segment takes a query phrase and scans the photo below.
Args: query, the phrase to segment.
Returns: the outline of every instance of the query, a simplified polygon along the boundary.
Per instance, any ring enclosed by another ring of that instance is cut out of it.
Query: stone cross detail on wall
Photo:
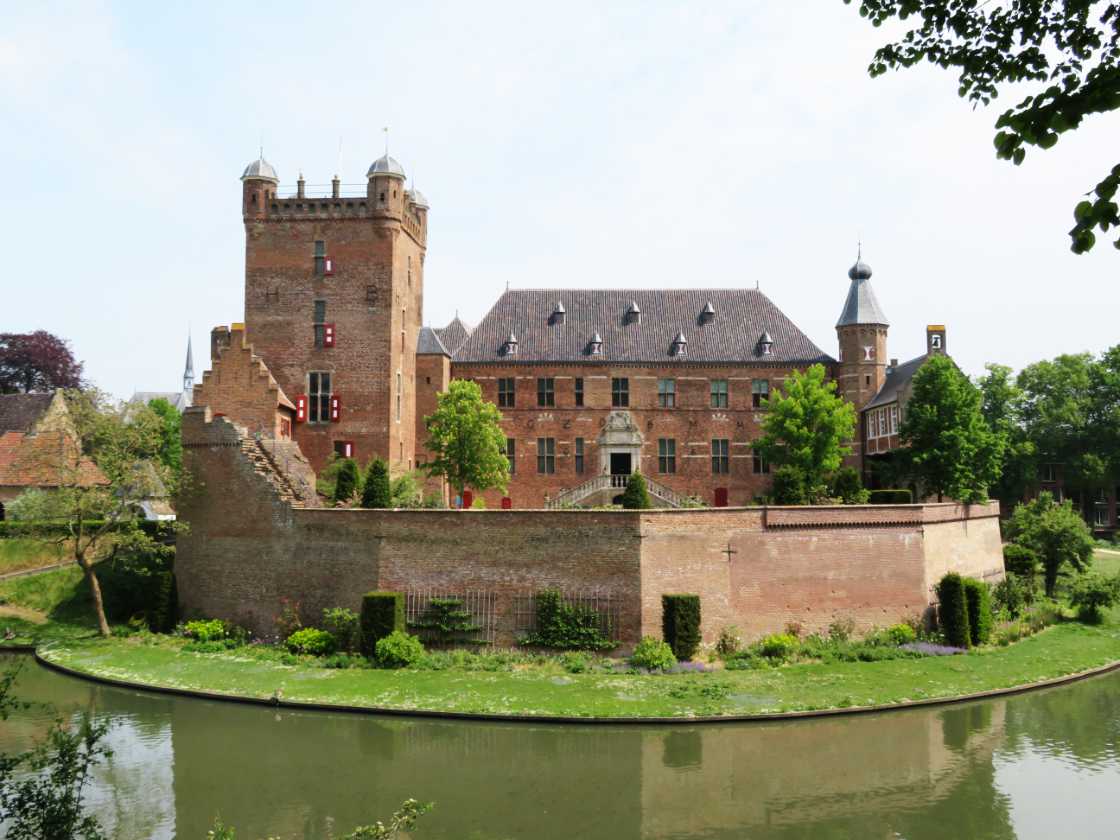
[[[732,555],[737,554],[737,550],[732,548],[730,542],[728,542],[727,546],[721,553],[727,554],[729,564],[732,560]]]

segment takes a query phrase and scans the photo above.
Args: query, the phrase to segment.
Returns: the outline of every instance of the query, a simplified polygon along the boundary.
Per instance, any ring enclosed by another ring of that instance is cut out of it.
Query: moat
[[[1120,784],[1120,674],[995,701],[874,715],[766,724],[597,727],[447,722],[277,710],[169,697],[96,685],[44,670],[27,657],[6,656],[0,663],[23,662],[16,693],[24,699],[51,703],[66,717],[83,708],[114,722],[109,738],[115,754],[97,775],[88,801],[112,837],[203,839],[216,814],[238,828],[238,837],[325,838],[386,816],[408,796],[437,804],[412,835],[417,838],[518,840],[564,838],[1023,838],[1102,835],[1114,818],[1114,794]],[[22,747],[45,732],[53,715],[39,708],[13,716],[0,730],[0,752]]]

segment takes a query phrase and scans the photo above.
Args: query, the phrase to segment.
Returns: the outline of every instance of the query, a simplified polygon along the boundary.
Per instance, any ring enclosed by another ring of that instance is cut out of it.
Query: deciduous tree
[[[998,480],[1001,471],[1005,442],[1002,436],[990,429],[981,412],[981,393],[947,356],[934,355],[924,364],[913,378],[912,393],[900,431],[900,439],[907,448],[905,456],[913,474],[942,501],[946,495],[968,503],[987,500],[988,488]]]
[[[426,446],[433,455],[432,460],[420,466],[431,475],[445,478],[461,499],[466,487],[482,490],[493,488],[506,489],[509,478],[509,461],[504,453],[505,438],[500,425],[501,415],[496,406],[484,400],[478,383],[465,380],[451,380],[448,390],[437,395],[437,409],[424,420],[428,436]]]
[[[1036,83],[1030,94],[998,116],[994,140],[997,156],[1021,165],[1029,145],[1044,150],[1055,145],[1063,133],[1079,128],[1085,116],[1120,109],[1120,4],[1109,0],[1037,0],[995,3],[972,0],[860,0],[859,12],[876,26],[895,18],[917,22],[902,38],[877,50],[868,71],[872,77],[925,62],[958,72],[958,95],[976,104],[988,105],[1006,86]],[[1070,232],[1072,251],[1083,254],[1095,245],[1095,229],[1104,232],[1120,224],[1115,196],[1120,184],[1119,164],[1074,208],[1075,225]]]
[[[1059,572],[1067,566],[1079,571],[1086,569],[1092,562],[1094,544],[1088,527],[1083,519],[1074,511],[1070,502],[1057,503],[1049,492],[1043,492],[1034,500],[1017,506],[1005,528],[1005,535],[1009,542],[1020,547],[1024,553],[1038,557],[1043,565],[1045,593],[1052,598]]]
[[[43,330],[30,333],[0,333],[0,393],[23,393],[52,391],[59,388],[71,389],[80,387],[83,365],[76,360],[67,342]]]

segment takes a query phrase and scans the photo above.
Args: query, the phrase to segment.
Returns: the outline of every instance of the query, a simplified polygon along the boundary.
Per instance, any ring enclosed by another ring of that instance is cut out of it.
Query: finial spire
[[[862,243],[860,239],[857,239],[857,262],[861,261],[862,251]]]
[[[389,126],[384,126],[383,130],[385,137],[385,154],[388,155],[389,151]]]

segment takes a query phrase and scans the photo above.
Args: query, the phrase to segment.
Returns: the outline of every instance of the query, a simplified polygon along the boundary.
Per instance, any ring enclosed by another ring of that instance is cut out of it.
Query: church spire
[[[191,337],[188,333],[188,343],[185,367],[183,378],[183,390],[185,394],[190,394],[193,390],[194,381],[193,358]]]

